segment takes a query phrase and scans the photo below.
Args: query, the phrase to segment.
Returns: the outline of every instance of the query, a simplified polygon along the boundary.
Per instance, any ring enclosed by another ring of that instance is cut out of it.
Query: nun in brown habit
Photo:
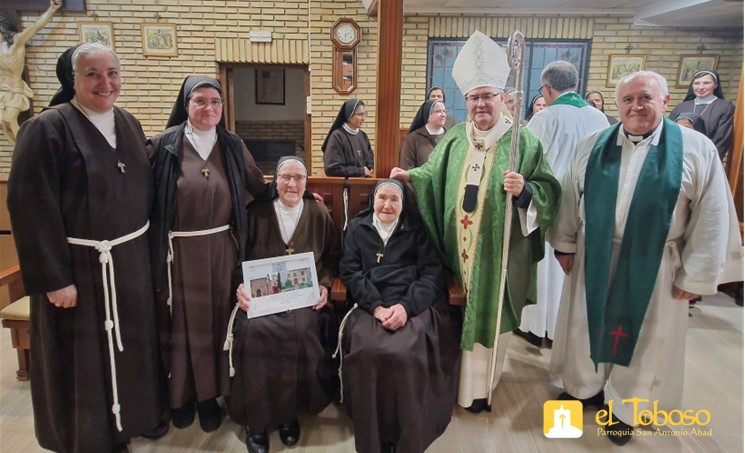
[[[314,306],[265,316],[248,318],[245,313],[251,305],[251,296],[241,283],[237,293],[240,308],[227,339],[234,373],[228,411],[235,422],[246,427],[246,441],[250,453],[266,453],[269,449],[268,431],[278,428],[281,441],[288,446],[295,445],[300,439],[299,415],[303,413],[318,414],[331,402],[338,388],[335,362],[331,357],[337,336],[338,324],[336,316],[328,305],[328,291],[337,273],[340,250],[340,235],[326,207],[315,201],[312,194],[306,191],[307,170],[302,159],[288,155],[279,160],[271,186],[265,195],[248,206],[248,240],[246,255],[248,260],[274,257],[313,251],[321,296]]]
[[[399,181],[383,180],[376,185],[371,198],[371,208],[361,213],[350,222],[345,240],[345,247],[340,266],[341,277],[355,306],[343,321],[342,362],[343,401],[354,424],[355,446],[359,453],[387,452],[421,453],[444,431],[449,423],[456,400],[460,351],[460,329],[457,316],[447,303],[441,276],[442,268],[436,252],[425,231],[404,212],[403,187]]]
[[[204,76],[188,76],[182,85],[165,131],[150,140],[148,146],[153,164],[155,184],[155,202],[151,216],[151,253],[155,286],[158,297],[164,359],[169,376],[170,402],[173,425],[182,429],[192,424],[197,411],[202,430],[210,433],[221,425],[222,412],[216,398],[229,394],[228,358],[223,350],[223,336],[233,304],[231,278],[236,267],[243,259],[247,235],[245,213],[245,207],[250,195],[256,197],[265,191],[264,179],[253,158],[239,137],[225,129],[222,118],[222,88],[216,79]]]
[[[33,375],[30,382],[35,434],[41,448],[64,453],[100,453],[126,451],[129,439],[146,433],[153,438],[165,434],[167,426],[161,419],[157,331],[148,257],[148,217],[153,197],[152,177],[145,147],[146,138],[136,117],[115,105],[121,86],[119,58],[111,50],[98,43],[86,43],[66,50],[58,60],[57,73],[61,86],[46,110],[22,124],[17,138],[8,188],[8,203],[25,289],[30,296],[30,369]],[[6,440],[1,449],[7,452],[13,448]]]

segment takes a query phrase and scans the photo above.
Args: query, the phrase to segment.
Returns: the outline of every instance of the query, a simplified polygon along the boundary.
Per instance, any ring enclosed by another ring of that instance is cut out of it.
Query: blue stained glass
[[[545,65],[557,60],[569,61],[574,64],[579,73],[579,79],[578,93],[583,94],[586,86],[590,40],[569,40],[563,41],[541,40],[526,40],[524,80],[523,79],[524,99],[524,111],[532,97],[538,94],[538,90],[541,86],[540,75]],[[446,105],[449,113],[460,121],[464,121],[467,115],[467,110],[463,96],[451,76],[453,65],[458,52],[465,43],[466,39],[430,39],[428,47],[428,59],[426,92],[433,86],[438,86],[444,89],[446,97]],[[508,87],[514,86],[514,76],[508,80]],[[503,47],[506,47],[506,41],[494,40]]]

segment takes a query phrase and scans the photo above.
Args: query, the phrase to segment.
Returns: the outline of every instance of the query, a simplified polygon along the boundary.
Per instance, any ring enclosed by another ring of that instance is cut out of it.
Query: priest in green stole
[[[585,137],[578,146],[564,178],[560,211],[549,235],[561,267],[569,276],[562,295],[551,367],[561,376],[565,391],[558,399],[579,399],[586,405],[600,405],[612,401],[613,430],[606,437],[621,446],[630,440],[638,411],[657,407],[664,411],[681,410],[689,299],[716,293],[718,284],[742,279],[742,247],[733,201],[715,146],[707,137],[662,118],[670,98],[665,79],[653,72],[641,71],[621,79],[615,92],[621,123]],[[637,408],[623,399],[642,398]]]
[[[543,256],[544,235],[556,214],[560,195],[560,186],[543,154],[539,140],[526,129],[520,129],[520,147],[514,171],[507,171],[511,146],[512,119],[502,113],[504,86],[510,70],[505,52],[486,35],[476,31],[460,51],[453,68],[453,77],[466,98],[470,120],[453,127],[436,147],[425,165],[408,171],[394,168],[390,177],[411,182],[424,223],[444,263],[459,279],[467,295],[461,344],[463,352],[459,386],[458,404],[476,413],[486,408],[488,367],[495,339],[506,193],[512,193],[514,205],[507,279],[497,351],[497,373],[492,385],[498,382],[511,331],[519,325],[521,311],[527,300],[535,265]]]
[[[573,63],[560,60],[548,64],[541,73],[542,93],[549,106],[542,110],[539,115],[534,115],[526,127],[537,136],[543,146],[545,157],[550,164],[555,177],[562,180],[577,145],[580,140],[591,133],[608,127],[609,124],[604,114],[584,100],[575,90],[579,82],[579,74]],[[540,347],[542,338],[555,339],[555,328],[565,276],[557,261],[553,259],[546,259],[539,262],[537,274],[537,295],[536,304],[525,307],[517,334]],[[555,252],[547,242],[544,255],[551,257]]]

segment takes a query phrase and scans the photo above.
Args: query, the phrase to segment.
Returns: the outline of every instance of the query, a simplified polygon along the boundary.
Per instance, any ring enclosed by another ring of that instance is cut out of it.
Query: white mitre
[[[487,36],[479,31],[475,31],[460,50],[454,63],[452,76],[464,96],[473,89],[481,87],[493,87],[503,90],[510,73],[510,69],[506,53],[500,46]]]

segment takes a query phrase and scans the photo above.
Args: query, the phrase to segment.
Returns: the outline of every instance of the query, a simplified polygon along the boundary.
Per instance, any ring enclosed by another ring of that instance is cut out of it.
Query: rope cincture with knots
[[[205,236],[228,230],[230,226],[229,224],[205,230],[187,231],[168,231],[168,252],[166,260],[167,264],[168,287],[169,293],[168,291],[167,305],[172,316],[172,264],[174,260],[175,253],[173,247],[173,238]]]
[[[96,248],[99,253],[99,260],[101,267],[105,309],[105,316],[104,327],[107,333],[111,375],[112,395],[113,399],[112,412],[115,416],[117,431],[123,431],[121,420],[121,407],[119,403],[115,356],[113,341],[115,333],[117,347],[120,353],[124,350],[120,332],[118,310],[116,285],[113,258],[111,251],[114,247],[136,238],[145,233],[149,227],[149,220],[143,227],[134,232],[110,241],[106,240],[101,241],[68,237],[67,239],[70,244]]]
[[[351,309],[347,313],[342,320],[339,327],[337,346],[334,353],[332,355],[333,360],[339,355],[339,365],[338,374],[340,385],[340,403],[344,403],[343,380],[342,376],[343,368],[343,355],[342,346],[343,334],[344,328],[349,317],[354,310],[358,308],[358,304],[355,303]]]

